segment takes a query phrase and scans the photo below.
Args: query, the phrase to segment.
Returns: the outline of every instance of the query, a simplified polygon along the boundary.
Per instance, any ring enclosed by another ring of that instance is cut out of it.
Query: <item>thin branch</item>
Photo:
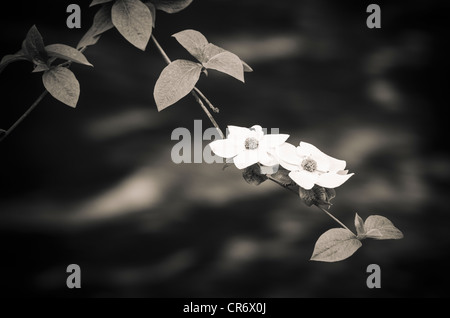
[[[48,93],[48,92],[46,89],[34,102],[24,114],[0,137],[0,142],[4,140],[7,136],[11,134],[18,125],[34,110],[43,99]]]
[[[298,192],[291,188],[283,184],[277,180],[269,176],[267,176],[269,180],[270,180],[282,187],[290,191],[297,196],[299,195]]]
[[[192,91],[191,93],[194,97],[197,102],[202,108],[212,123],[219,133],[222,139],[223,139],[227,138],[225,136],[219,127],[217,123],[212,115],[202,101],[195,91]]]
[[[317,208],[324,212],[339,224],[344,228],[353,233],[354,234],[349,228],[333,215],[330,212],[323,208],[316,205]],[[268,175],[268,179],[279,185],[284,188],[290,191],[296,195],[297,197],[298,195],[298,193],[293,189],[287,186],[286,186],[277,180],[269,176]]]
[[[351,233],[355,235],[349,228],[333,215],[328,211],[325,209],[321,207],[318,207],[320,210],[324,212],[328,215],[339,224],[344,228],[351,232]]]
[[[203,98],[203,99],[213,112],[218,113],[219,113],[219,109],[213,105],[203,93],[196,87],[194,87],[194,91]]]
[[[151,38],[153,41],[158,50],[167,64],[170,64],[171,62],[170,58],[168,56],[160,45],[158,41],[156,39],[152,33]]]

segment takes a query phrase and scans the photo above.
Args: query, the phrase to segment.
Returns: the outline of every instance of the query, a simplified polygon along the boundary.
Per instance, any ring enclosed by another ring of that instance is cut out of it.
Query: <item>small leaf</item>
[[[28,32],[26,37],[22,45],[22,49],[25,55],[29,56],[36,64],[41,63],[46,63],[47,59],[48,59],[46,51],[45,51],[43,39],[41,35],[34,24]]]
[[[5,67],[11,63],[18,61],[25,60],[29,60],[28,58],[20,53],[20,54],[9,55],[5,55],[0,62],[0,73],[2,72]]]
[[[158,112],[172,105],[191,92],[195,86],[200,76],[202,68],[200,64],[185,60],[176,60],[168,65],[162,72],[155,85],[154,92],[154,96],[158,110]]]
[[[317,241],[314,248],[313,254],[310,260],[316,261],[331,262],[335,262],[343,260],[349,257],[355,253],[362,245],[362,244],[356,237],[353,233],[346,229],[340,228],[335,228],[329,230],[321,235]]]
[[[139,0],[118,0],[113,5],[111,15],[113,24],[117,29],[131,44],[144,51],[151,36],[153,21],[152,15],[149,8]]]
[[[45,47],[45,48],[47,52],[50,57],[54,57],[82,64],[84,65],[93,66],[86,58],[83,53],[76,49],[67,45],[61,44],[52,44],[54,45],[49,45]]]
[[[92,26],[91,27],[82,38],[78,44],[76,49],[79,49],[96,44],[100,38],[101,34],[109,30],[114,27],[111,17],[111,11],[112,5],[108,4],[101,7],[94,17]]]
[[[203,64],[205,68],[209,69],[213,69],[222,72],[231,76],[237,79],[242,82],[245,82],[244,78],[244,74],[242,62],[237,55],[226,51],[212,57],[208,62]]]
[[[224,52],[228,52],[228,51],[218,46],[211,43],[210,43],[204,48],[202,62],[206,62],[210,60],[213,57],[219,54]],[[253,70],[248,64],[241,60],[243,66],[244,72],[252,72]]]
[[[261,170],[259,165],[258,164],[254,164],[244,169],[243,174],[242,172],[243,177],[247,183],[254,185],[258,185],[262,183],[268,179],[266,175],[261,173]]]
[[[89,7],[90,7],[100,4],[107,3],[112,1],[114,0],[93,0],[90,5]]]
[[[46,64],[43,63],[41,64],[36,65],[32,72],[32,73],[36,73],[45,71],[49,70],[49,66]]]
[[[208,62],[209,58],[204,58],[204,52],[203,54],[204,49],[208,43],[207,39],[203,34],[199,32],[194,30],[189,29],[177,33],[172,35],[189,53],[202,63]]]
[[[355,225],[358,237],[360,236],[364,236],[366,233],[365,229],[364,228],[364,222],[362,218],[356,213],[355,216]]]
[[[155,5],[156,9],[163,11],[170,14],[179,12],[181,11],[190,5],[193,1],[194,0],[152,0],[153,4]]]
[[[376,239],[382,236],[383,236],[383,235],[380,230],[376,229],[373,229],[369,230],[365,235],[364,233],[364,238],[371,238]]]
[[[403,238],[403,234],[400,230],[396,228],[390,220],[385,217],[376,215],[372,215],[367,218],[364,224],[364,228],[366,233],[366,237],[368,237],[379,240],[394,239],[399,239]],[[378,230],[378,232],[374,231],[369,236],[369,232],[373,230]]]
[[[43,74],[43,81],[44,85],[47,90],[53,97],[67,105],[75,108],[79,98],[80,90],[79,83],[72,71],[64,67],[59,66],[47,71]]]

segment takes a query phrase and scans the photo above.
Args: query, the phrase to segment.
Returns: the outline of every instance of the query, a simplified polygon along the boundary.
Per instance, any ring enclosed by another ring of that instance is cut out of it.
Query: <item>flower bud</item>
[[[255,185],[258,185],[267,180],[268,178],[265,174],[261,174],[261,170],[259,165],[258,164],[254,164],[244,169],[243,173],[243,177],[247,183]]]
[[[331,200],[335,197],[336,193],[334,189],[321,187],[316,185],[310,190],[306,190],[299,186],[299,195],[301,200],[308,206],[315,205],[319,207],[328,208],[331,204]]]

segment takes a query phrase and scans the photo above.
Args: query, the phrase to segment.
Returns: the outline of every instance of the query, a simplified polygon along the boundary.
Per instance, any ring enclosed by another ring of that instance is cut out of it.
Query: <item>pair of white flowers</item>
[[[264,166],[271,167],[279,165],[290,171],[289,177],[302,188],[309,190],[315,185],[327,188],[335,188],[341,185],[349,179],[353,174],[348,174],[348,170],[345,170],[346,165],[345,161],[336,159],[327,155],[311,144],[302,141],[298,147],[285,142],[290,136],[286,134],[264,134],[262,127],[257,124],[249,129],[244,127],[228,126],[229,133],[227,138],[222,140],[216,140],[209,144],[213,152],[217,155],[224,158],[232,159],[235,165],[239,169],[243,169],[258,163]]]

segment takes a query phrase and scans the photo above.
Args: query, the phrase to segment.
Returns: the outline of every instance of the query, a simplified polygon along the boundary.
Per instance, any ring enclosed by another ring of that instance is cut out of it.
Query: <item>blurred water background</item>
[[[291,135],[290,142],[308,141],[334,157],[346,160],[349,169],[357,174],[339,189],[331,211],[352,229],[355,212],[364,218],[375,213],[390,218],[406,237],[398,241],[364,241],[362,248],[346,261],[330,264],[309,261],[316,239],[325,231],[338,225],[319,210],[306,207],[292,194],[268,182],[257,187],[247,184],[234,166],[222,171],[221,164],[173,164],[170,155],[174,144],[170,135],[176,127],[194,128],[194,119],[203,119],[204,129],[211,125],[191,96],[158,114],[152,95],[157,77],[165,65],[152,43],[144,53],[131,46],[114,30],[108,32],[85,54],[95,68],[73,65],[81,85],[81,96],[76,111],[48,97],[0,147],[0,261],[2,292],[5,296],[113,297],[449,297],[447,268],[450,250],[448,195],[450,174],[447,129],[446,79],[449,63],[447,55],[449,4],[443,1],[377,1],[382,11],[382,28],[374,31],[366,27],[368,1],[301,0],[261,1],[196,0],[188,9],[175,15],[158,12],[154,34],[172,59],[191,58],[170,35],[185,29],[198,29],[212,42],[235,53],[254,68],[254,73],[246,73],[246,85],[213,71],[198,86],[221,111],[215,118],[224,129],[227,124],[276,128]],[[82,30],[70,30],[65,26],[67,5],[75,1],[11,3],[0,10],[1,39],[0,56],[16,52],[29,28],[35,23],[47,42],[75,45],[90,26],[96,8],[88,8],[89,1],[78,1],[82,9]],[[42,82],[27,63],[11,64],[0,76],[0,128],[7,129],[43,91]],[[70,291],[66,286],[66,266],[75,263],[82,269],[82,289]],[[382,289],[373,290],[366,288],[367,266],[373,263],[381,265]]]

